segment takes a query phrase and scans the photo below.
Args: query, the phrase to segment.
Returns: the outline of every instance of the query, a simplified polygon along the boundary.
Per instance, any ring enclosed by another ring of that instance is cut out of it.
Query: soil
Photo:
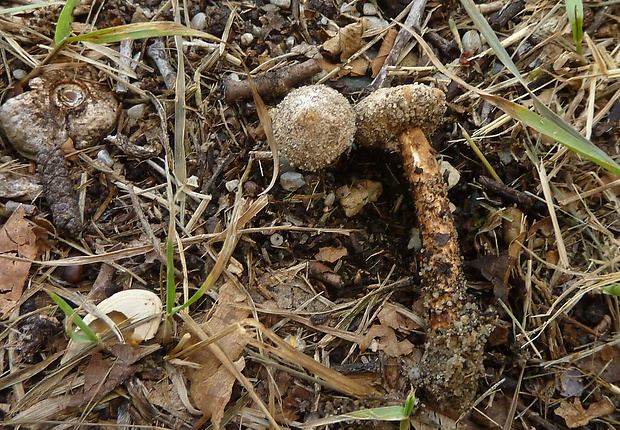
[[[620,310],[614,288],[618,290],[619,207],[617,176],[507,115],[457,80],[531,108],[531,97],[488,48],[460,2],[426,2],[419,29],[430,50],[413,39],[404,44],[383,86],[390,87],[420,82],[445,92],[448,110],[429,139],[445,181],[428,182],[422,197],[400,152],[363,147],[357,141],[327,168],[304,172],[280,157],[275,185],[271,126],[265,116],[294,88],[322,83],[336,90],[354,105],[373,91],[372,66],[393,19],[403,24],[408,14],[408,1],[342,1],[336,0],[219,2],[187,0],[175,15],[177,1],[143,0],[80,1],[71,27],[75,34],[139,22],[178,22],[219,39],[191,35],[158,37],[159,26],[147,38],[103,44],[70,42],[47,60],[61,7],[54,5],[0,16],[0,85],[3,105],[38,90],[28,83],[70,69],[70,79],[110,94],[119,104],[114,123],[100,136],[102,119],[81,120],[85,107],[57,114],[57,104],[35,103],[33,118],[54,128],[48,140],[26,127],[39,149],[26,158],[4,125],[0,147],[0,177],[14,185],[0,186],[0,427],[49,428],[121,426],[175,428],[315,428],[515,429],[620,428]],[[583,55],[577,54],[563,3],[507,0],[479,5],[500,40],[516,37],[506,48],[528,85],[544,103],[614,160],[618,160],[618,5],[590,3],[585,6]],[[141,289],[158,293],[166,304],[166,288],[174,288],[174,306],[183,305],[194,292],[207,289],[183,311],[153,314],[150,321],[161,321],[158,334],[141,342],[109,332],[104,316],[98,314],[98,346],[87,340],[77,357],[63,360],[71,336],[81,335],[70,308],[59,309],[58,295],[80,315],[97,310],[94,305],[122,290]],[[434,306],[434,287],[452,276],[464,286],[440,312]],[[62,197],[72,209],[68,215],[55,200],[54,175],[38,179],[38,171],[62,172]],[[98,134],[77,146],[71,120]],[[246,85],[249,72],[258,89],[230,96],[231,85]],[[452,245],[457,255],[449,266],[436,263]],[[435,325],[454,308],[459,318],[448,327]],[[412,392],[417,402],[409,417],[401,409]],[[440,198],[449,181],[448,200],[426,205],[423,200]],[[281,176],[289,171],[303,181],[293,186]],[[392,407],[390,420],[377,417],[383,407]],[[131,60],[118,54],[122,43],[129,49]],[[449,75],[438,70],[433,59],[448,67]],[[451,233],[444,234],[437,223],[447,222]],[[178,79],[179,61],[183,62],[184,79]],[[354,194],[355,212],[345,205]],[[152,55],[156,38],[163,46]]]

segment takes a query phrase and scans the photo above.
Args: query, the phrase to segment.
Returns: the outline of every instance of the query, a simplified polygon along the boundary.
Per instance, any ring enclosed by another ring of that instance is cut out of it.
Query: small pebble
[[[375,15],[377,14],[377,10],[374,4],[370,3],[364,3],[363,8],[363,15],[369,16],[370,15]]]
[[[75,284],[79,282],[82,274],[83,266],[79,265],[74,265],[72,266],[68,266],[64,267],[62,276],[63,280],[70,283]]]
[[[27,74],[27,73],[25,70],[21,69],[15,69],[12,73],[13,78],[17,80],[20,80],[24,78]]]
[[[294,170],[294,169],[290,164],[286,158],[280,155],[279,160],[279,168],[281,173],[289,172]]]
[[[248,181],[244,183],[243,187],[246,192],[251,196],[255,196],[256,195],[261,191],[261,187],[256,183],[253,181]]]
[[[469,30],[463,35],[462,40],[463,48],[465,51],[469,51],[473,53],[480,51],[482,46],[482,42],[479,33],[475,30]]]
[[[366,25],[366,29],[368,30],[379,29],[386,27],[389,23],[385,20],[376,16],[370,16],[368,17],[364,17],[364,18]]]
[[[452,188],[459,182],[460,178],[460,174],[458,170],[452,166],[449,162],[445,161],[441,161],[439,164],[439,169],[441,174],[445,181],[448,190]]]
[[[291,0],[270,0],[270,3],[274,5],[275,5],[281,9],[289,9],[291,5]]]
[[[420,235],[420,230],[417,228],[412,228],[410,233],[411,235],[407,247],[408,250],[414,250],[418,253],[422,248],[422,243]]]
[[[142,117],[144,113],[146,108],[145,104],[137,104],[127,109],[127,114],[128,118],[135,120],[136,120]]]
[[[240,181],[238,179],[234,179],[234,180],[227,181],[225,184],[226,189],[230,192],[233,192],[237,187],[238,186]]]
[[[326,207],[330,207],[334,205],[336,197],[335,193],[334,192],[330,192],[325,198],[324,200],[324,204]]]
[[[12,213],[21,205],[26,215],[32,215],[36,210],[36,206],[28,204],[25,204],[11,200],[8,200],[5,204],[4,209],[8,212]]]
[[[103,149],[97,152],[97,159],[99,160],[104,164],[109,167],[111,167],[114,165],[114,161],[110,155],[107,150]]]
[[[240,37],[240,41],[242,46],[249,46],[254,40],[254,36],[252,35],[253,34],[248,32],[243,34]]]
[[[198,13],[191,19],[191,23],[192,27],[196,29],[201,31],[205,29],[206,27],[206,17],[205,13],[201,12],[199,13]]]
[[[296,40],[294,36],[290,36],[286,39],[285,43],[287,47],[288,48],[290,49],[294,47],[296,43]]]
[[[305,185],[306,183],[302,174],[298,172],[284,172],[280,177],[280,185],[284,190],[289,192],[293,192]]]
[[[270,236],[270,243],[274,246],[280,246],[283,244],[284,240],[283,236],[282,235],[278,233],[275,233]]]

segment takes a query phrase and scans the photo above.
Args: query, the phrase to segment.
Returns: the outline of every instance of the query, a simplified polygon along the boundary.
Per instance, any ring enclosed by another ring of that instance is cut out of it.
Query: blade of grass
[[[71,24],[73,21],[73,16],[72,14],[79,2],[79,0],[67,0],[65,4],[60,13],[57,24],[55,29],[54,40],[55,44],[58,45],[71,34]]]
[[[545,127],[541,128],[540,132],[557,141],[568,148],[576,148],[580,154],[596,164],[615,174],[620,176],[620,166],[613,159],[578,132],[570,125],[541,102],[529,88],[508,54],[502,46],[499,40],[485,19],[480,13],[471,0],[461,0],[461,2],[480,31],[486,38],[500,60],[517,78],[531,97],[541,115],[529,111],[531,115],[527,118],[536,118],[536,124],[547,123]],[[503,105],[513,103],[498,96],[490,95],[484,91],[470,85],[448,70],[436,57],[426,42],[415,31],[410,32],[423,48],[437,69],[459,83],[462,86],[486,99],[492,104],[501,100]],[[524,111],[512,109],[511,112],[522,112]],[[522,120],[518,116],[512,116],[517,120]]]
[[[207,39],[214,42],[221,42],[220,39],[208,33],[193,29],[173,22],[165,21],[159,21],[157,22],[150,22],[136,23],[112,27],[66,38],[66,42],[77,42],[86,41],[96,43],[113,43],[128,39],[140,39],[180,35],[178,36],[197,37]]]
[[[584,35],[583,28],[583,22],[584,16],[583,5],[582,0],[565,0],[566,10],[572,29],[573,41],[574,39],[577,54],[582,55],[582,44]]]
[[[166,314],[171,316],[175,300],[175,287],[174,264],[173,255],[174,251],[174,247],[171,238],[166,239],[166,262],[167,266],[166,271]]]
[[[7,14],[17,13],[26,11],[36,9],[53,5],[60,5],[66,3],[58,1],[60,2],[40,3],[31,4],[20,6],[0,9],[0,15]]]
[[[620,168],[614,160],[594,145],[582,145],[572,138],[572,134],[563,129],[557,127],[552,122],[547,120],[533,112],[523,106],[500,97],[491,95],[482,95],[483,98],[499,108],[512,117],[520,120],[528,126],[545,135],[550,137],[559,142],[571,150],[596,163],[611,172],[620,175]]]
[[[50,297],[63,312],[66,315],[70,322],[75,323],[75,325],[79,327],[86,336],[88,340],[96,344],[99,342],[99,339],[91,329],[67,302],[61,297],[57,294],[50,291],[46,291]],[[73,338],[72,334],[77,335],[78,334],[68,329],[67,332],[69,336]],[[83,339],[78,340],[83,342]]]

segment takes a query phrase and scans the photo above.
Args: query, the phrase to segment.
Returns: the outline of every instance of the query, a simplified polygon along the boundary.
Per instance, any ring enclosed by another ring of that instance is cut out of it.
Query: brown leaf
[[[315,254],[314,258],[320,261],[324,261],[326,262],[333,263],[337,261],[348,254],[347,248],[343,246],[336,247],[323,247],[319,248],[319,253]]]
[[[365,351],[376,337],[380,340],[376,349],[381,350],[391,357],[398,357],[410,354],[413,350],[413,345],[406,339],[399,342],[393,329],[384,325],[373,325],[365,336],[360,345],[360,350]]]
[[[392,28],[386,33],[383,41],[375,58],[371,61],[372,77],[374,78],[377,76],[382,67],[384,63],[386,58],[390,52],[394,43],[396,37],[398,33],[398,29]]]
[[[141,369],[141,365],[133,364],[142,357],[141,348],[131,346],[126,344],[122,345],[118,344],[113,347],[113,352],[117,353],[117,357],[108,357],[104,359],[102,353],[97,353],[93,354],[91,361],[84,371],[85,378],[83,390],[72,397],[68,403],[67,407],[77,407],[90,402],[96,403],[118,386],[124,382],[132,375]]]
[[[555,410],[555,414],[565,419],[567,427],[574,428],[587,425],[593,419],[605,416],[615,411],[615,405],[607,398],[605,398],[600,401],[593,403],[585,410],[580,402],[579,398],[575,398],[573,403],[566,401],[561,402],[559,407]]]
[[[35,225],[25,218],[25,210],[20,206],[15,211],[0,230],[0,253],[10,257],[20,257],[35,261],[43,251],[44,246],[38,239],[43,234],[42,229]],[[8,258],[1,258],[0,263],[0,314],[4,315],[12,309],[21,296],[32,263],[24,261],[14,261]]]
[[[339,30],[337,34],[323,44],[323,49],[334,55],[340,53],[340,61],[344,62],[348,59],[363,46],[364,43],[362,37],[364,30],[364,25],[363,21],[350,24]]]
[[[219,424],[216,420],[221,419],[224,409],[230,398],[235,378],[217,359],[206,346],[188,355],[187,360],[201,366],[197,368],[187,368],[185,372],[190,384],[190,394],[194,403],[206,417],[213,417],[214,428],[219,428]],[[208,320],[200,325],[208,327],[209,331],[213,333],[218,333],[228,326],[244,319],[249,315],[249,310],[243,308],[239,305],[244,303],[246,299],[245,295],[239,291],[232,282],[227,282],[220,289],[218,301],[215,307],[215,311]],[[218,340],[219,347],[234,361],[239,357],[246,343],[236,330]]]

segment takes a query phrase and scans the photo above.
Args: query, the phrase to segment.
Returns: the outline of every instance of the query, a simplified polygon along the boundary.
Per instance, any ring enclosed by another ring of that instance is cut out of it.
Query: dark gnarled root
[[[434,154],[422,130],[416,128],[400,135],[399,142],[406,176],[411,185],[423,247],[421,269],[423,280],[423,297],[426,308],[429,312],[429,329],[420,371],[422,385],[429,396],[437,401],[439,407],[463,410],[470,406],[475,398],[478,381],[484,376],[483,357],[484,348],[490,329],[486,318],[481,315],[479,307],[472,301],[467,293],[461,265],[461,259],[457,236],[444,183]]]
[[[53,146],[47,146],[41,149],[37,157],[37,167],[43,187],[43,191],[53,216],[54,224],[57,228],[67,231],[72,238],[78,238],[82,231],[82,225],[77,198],[73,183],[70,178],[69,169],[63,151],[59,147]]]

